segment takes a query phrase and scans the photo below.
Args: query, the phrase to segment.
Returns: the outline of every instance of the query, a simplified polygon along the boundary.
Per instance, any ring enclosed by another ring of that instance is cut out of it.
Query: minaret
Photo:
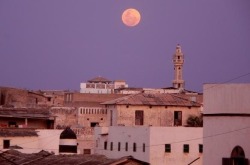
[[[184,55],[181,51],[181,46],[179,44],[176,46],[176,50],[174,55],[173,56],[174,70],[174,74],[173,87],[175,88],[179,88],[184,89],[185,82],[184,81],[182,75],[183,71]]]

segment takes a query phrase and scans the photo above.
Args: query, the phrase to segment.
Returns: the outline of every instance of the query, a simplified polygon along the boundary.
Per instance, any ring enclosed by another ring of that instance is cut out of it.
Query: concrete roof
[[[140,94],[135,94],[116,99],[109,101],[104,102],[101,104],[110,105],[153,105],[172,106],[198,106],[198,107],[202,105],[202,95],[182,94],[156,93],[138,93]]]

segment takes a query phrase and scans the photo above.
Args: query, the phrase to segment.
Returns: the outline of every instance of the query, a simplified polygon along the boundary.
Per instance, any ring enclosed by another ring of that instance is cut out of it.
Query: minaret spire
[[[183,74],[183,69],[184,59],[184,55],[181,50],[181,47],[178,43],[176,47],[175,54],[173,56],[174,71],[174,75],[173,86],[175,88],[180,88],[184,89],[185,83],[182,76]]]

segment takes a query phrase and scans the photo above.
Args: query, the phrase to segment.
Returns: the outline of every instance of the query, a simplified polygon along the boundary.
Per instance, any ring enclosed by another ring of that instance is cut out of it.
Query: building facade
[[[109,127],[95,127],[95,136],[96,144],[95,153],[105,155],[110,158],[114,159],[126,156],[131,155],[135,158],[153,165],[159,165],[172,164],[179,165],[188,164],[192,163],[192,165],[202,165],[203,150],[202,133],[202,128],[180,127],[167,127],[131,126],[113,126]]]
[[[107,108],[107,118],[108,126],[134,126],[138,125],[153,126],[187,126],[187,119],[191,116],[200,116],[202,112],[202,95],[197,94],[191,95],[181,94],[143,93],[131,95],[108,101],[103,103]]]
[[[38,152],[42,150],[47,150],[45,151],[56,153],[54,154],[59,154],[59,145],[60,135],[63,130],[45,129],[36,129],[24,128],[20,129],[16,128],[12,128],[6,129],[7,128],[3,129],[0,129],[0,149],[1,151],[5,151],[10,149],[14,149],[19,151],[23,153],[34,153]]]
[[[216,164],[229,165],[248,165],[250,157],[250,145],[249,141],[250,135],[250,101],[249,103],[250,95],[250,84],[205,84],[203,88],[204,92],[204,131],[203,135],[204,139],[204,158],[203,164],[206,165]]]

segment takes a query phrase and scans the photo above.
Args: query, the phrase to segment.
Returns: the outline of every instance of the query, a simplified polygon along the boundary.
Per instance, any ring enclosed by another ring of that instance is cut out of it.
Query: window
[[[143,125],[143,121],[144,115],[142,110],[136,110],[135,113],[135,125]]]
[[[184,144],[183,147],[183,152],[185,153],[189,153],[189,145],[188,144]]]
[[[65,129],[60,135],[60,140],[63,139],[63,140],[65,139],[69,139],[73,141],[76,141],[77,139],[77,137],[73,130],[72,131],[69,127]],[[77,145],[66,145],[63,143],[61,144],[59,144],[59,153],[77,153]]]
[[[143,152],[145,152],[145,147],[146,149],[145,143],[143,143]]]
[[[46,99],[50,102],[51,101],[51,97],[49,97]]]
[[[121,144],[122,143],[118,142],[118,151],[120,151]]]
[[[165,144],[165,152],[170,153],[171,151],[171,144]]]
[[[98,126],[100,124],[97,122],[91,122],[90,125],[92,127]]]
[[[114,111],[110,110],[110,126],[114,125],[113,124],[112,122],[113,118],[113,112]]]
[[[11,127],[12,128],[17,127],[17,123],[14,121],[9,121],[9,124],[8,122],[9,127]]]
[[[136,143],[133,143],[133,151],[136,152]]]
[[[107,141],[105,141],[104,144],[104,150],[107,150]]]
[[[222,158],[222,165],[249,165],[249,163],[248,159],[245,158],[245,153],[242,147],[238,146],[235,146],[231,153],[231,157],[229,158]]]
[[[174,111],[174,126],[181,126],[182,124],[182,111]]]
[[[199,153],[203,153],[203,145],[201,144],[199,144]]]
[[[91,149],[84,149],[83,152],[83,154],[91,154]]]
[[[4,149],[8,149],[10,146],[10,140],[3,140],[3,147]]]
[[[128,151],[128,142],[126,142],[125,145],[125,151]]]
[[[110,145],[110,149],[112,152],[113,148],[113,142],[111,142]]]
[[[0,105],[4,105],[5,103],[5,96],[2,92],[0,95]]]

